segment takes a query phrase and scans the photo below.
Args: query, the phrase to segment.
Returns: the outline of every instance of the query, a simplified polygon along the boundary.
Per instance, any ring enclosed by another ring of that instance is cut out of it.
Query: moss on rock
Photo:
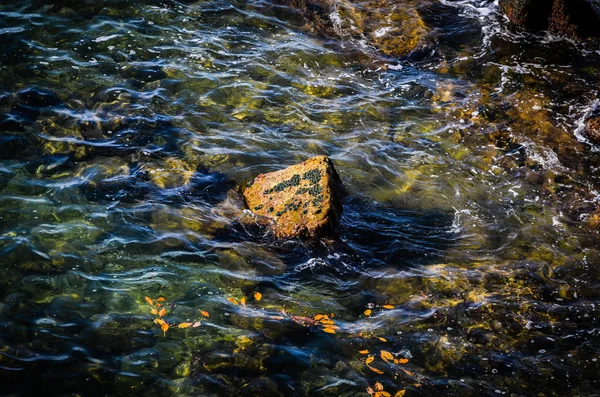
[[[330,160],[325,156],[317,156],[297,165],[278,171],[260,175],[244,189],[243,195],[249,209],[256,215],[259,222],[272,228],[277,237],[286,237],[307,236],[316,237],[333,232],[336,228],[342,209],[340,199],[342,191],[341,182]]]

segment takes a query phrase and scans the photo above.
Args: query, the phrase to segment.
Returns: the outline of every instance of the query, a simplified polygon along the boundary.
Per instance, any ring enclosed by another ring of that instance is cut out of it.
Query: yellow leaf
[[[361,354],[368,354],[369,352],[369,351],[365,349],[366,350],[362,350],[358,352]]]
[[[364,311],[364,315],[366,316],[370,316],[372,312],[370,309],[368,309]]]
[[[235,298],[229,297],[228,296],[227,300],[235,305],[238,305],[239,304],[237,300]]]
[[[393,356],[390,352],[383,350],[382,350],[380,354],[382,359],[385,361],[392,360],[393,360],[394,357]]]
[[[159,316],[163,317],[166,313],[166,309],[164,308],[163,308],[158,312]]]
[[[158,310],[154,309],[152,309],[151,312],[151,314],[156,315],[158,315]]]
[[[314,316],[314,320],[318,321],[324,318],[325,316],[321,314],[318,314]]]
[[[323,327],[323,331],[327,333],[335,334],[336,333],[335,329],[334,329],[330,327],[325,327],[324,329]]]
[[[208,314],[210,313],[204,310],[201,310],[200,313],[205,317],[209,317],[210,315]]]
[[[400,390],[395,393],[394,397],[403,397],[406,392],[406,390]]]
[[[367,358],[365,362],[367,363],[365,364],[369,364],[374,361],[374,356],[370,356],[368,357]]]
[[[159,318],[156,318],[154,321],[154,323],[161,325],[165,324],[165,321]]]
[[[394,309],[394,306],[392,305],[383,305],[382,307],[386,309]]]
[[[336,323],[334,321],[327,318],[324,318],[320,320],[320,323],[324,325],[331,325]]]
[[[380,382],[376,382],[374,386],[374,390],[377,391],[381,391],[385,388],[384,387]]]
[[[255,292],[254,295],[255,300],[260,301],[262,298],[262,294],[259,292]]]
[[[196,327],[198,327],[202,324],[200,323],[202,322],[198,321],[196,322],[191,326],[195,328]]]
[[[384,372],[376,368],[369,366],[368,367],[369,369],[374,372],[378,374],[383,374]]]
[[[154,303],[152,299],[146,296],[145,298],[146,302],[148,302],[152,307],[154,304]]]
[[[186,322],[187,323],[182,323],[178,325],[178,328],[183,329],[183,328],[187,328],[192,326],[192,323]]]
[[[409,360],[405,358],[402,358],[398,360],[399,364],[404,364],[408,362]]]
[[[376,392],[374,395],[374,397],[391,397],[391,394],[385,391],[379,391],[381,392]]]
[[[161,330],[163,330],[164,335],[166,338],[166,331],[169,329],[169,325],[168,324],[163,322],[163,324],[161,326]]]
[[[160,297],[155,300],[158,302],[165,301],[167,300],[163,297]]]
[[[378,339],[382,342],[387,342],[387,339],[386,339],[382,337],[378,337]]]
[[[242,297],[240,301],[240,302],[242,305],[246,305],[247,299],[246,301],[246,297]]]

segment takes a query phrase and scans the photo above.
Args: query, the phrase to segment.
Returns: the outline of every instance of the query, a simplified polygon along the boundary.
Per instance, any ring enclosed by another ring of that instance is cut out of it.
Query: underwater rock
[[[302,163],[279,171],[259,175],[242,192],[247,205],[257,217],[258,222],[271,227],[277,237],[283,238],[304,236],[317,237],[329,234],[335,231],[342,212],[341,198],[343,189],[340,179],[330,159],[325,156],[318,156],[309,159]]]
[[[161,163],[153,162],[144,165],[144,169],[148,174],[150,180],[157,186],[163,189],[167,189],[188,185],[195,172],[195,168],[183,161],[173,157],[169,157]]]
[[[417,10],[429,1],[404,0],[391,2],[386,0],[368,0],[357,3],[346,0],[335,1],[325,0],[279,0],[279,2],[288,5],[298,13],[304,24],[304,30],[314,34],[343,39],[354,38],[361,40],[366,37],[367,41],[386,56],[398,57],[406,55],[417,48],[429,32]]]
[[[593,37],[600,37],[600,3],[594,0],[500,0],[498,5],[512,23],[522,28],[532,31],[543,31],[547,30],[554,34],[574,39],[585,39]]]
[[[600,145],[600,116],[596,116],[591,118],[586,121],[585,131],[588,138],[593,142]]]

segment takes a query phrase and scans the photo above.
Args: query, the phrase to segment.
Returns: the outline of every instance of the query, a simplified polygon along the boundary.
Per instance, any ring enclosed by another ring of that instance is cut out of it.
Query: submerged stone
[[[331,234],[336,228],[342,212],[341,198],[343,187],[330,159],[325,156],[316,156],[300,164],[282,170],[260,175],[242,192],[248,208],[256,215],[259,222],[272,228],[276,236],[281,238],[305,236],[316,237]]]

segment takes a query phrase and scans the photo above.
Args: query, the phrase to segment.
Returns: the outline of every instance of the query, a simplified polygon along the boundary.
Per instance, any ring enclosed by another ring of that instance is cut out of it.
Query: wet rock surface
[[[585,129],[586,131],[586,136],[593,142],[597,144],[600,144],[600,116],[596,116],[591,118],[587,120]]]
[[[510,21],[521,28],[533,31],[550,31],[551,33],[574,39],[600,38],[600,3],[594,0],[554,0],[550,1],[542,0],[500,0],[499,5]]]
[[[250,210],[256,215],[259,222],[272,228],[276,236],[282,238],[304,236],[316,237],[330,234],[335,231],[342,212],[342,208],[340,200],[342,193],[342,185],[330,159],[325,156],[317,156],[297,165],[292,166],[282,170],[260,175],[255,178],[243,192],[244,199]]]

